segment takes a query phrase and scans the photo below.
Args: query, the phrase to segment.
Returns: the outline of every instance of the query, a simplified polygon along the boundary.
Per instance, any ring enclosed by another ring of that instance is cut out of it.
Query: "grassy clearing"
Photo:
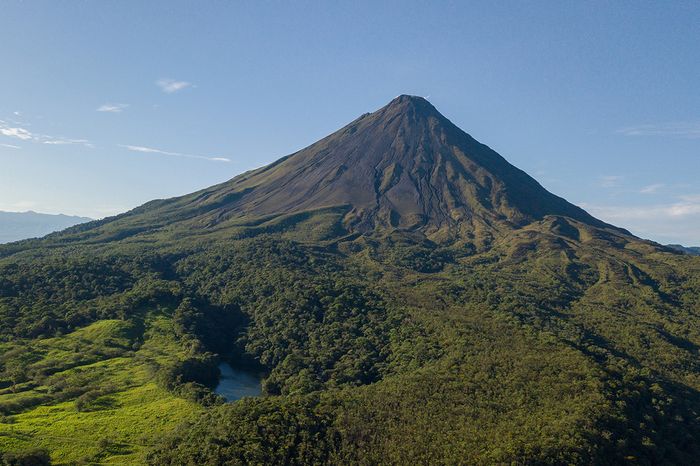
[[[4,414],[0,423],[0,451],[13,451],[36,447],[48,449],[55,464],[138,464],[143,462],[142,453],[152,442],[154,436],[172,429],[175,425],[202,410],[198,405],[175,396],[156,385],[153,379],[155,368],[171,360],[180,358],[187,352],[173,335],[170,321],[160,314],[150,313],[145,316],[142,323],[132,321],[104,320],[63,336],[48,339],[7,343],[0,348],[5,369],[0,380],[0,409]],[[15,364],[18,359],[23,362],[23,368]]]

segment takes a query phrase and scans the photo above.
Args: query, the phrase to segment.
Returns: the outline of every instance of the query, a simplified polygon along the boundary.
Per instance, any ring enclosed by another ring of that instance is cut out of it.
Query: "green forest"
[[[564,233],[549,218],[495,239],[487,248],[464,240],[441,244],[402,231],[370,235],[336,235],[339,218],[322,211],[283,222],[285,227],[240,226],[188,235],[165,229],[115,239],[105,226],[95,239],[79,228],[41,240],[0,246],[0,442],[3,464],[172,464],[629,464],[690,463],[700,451],[700,369],[697,358],[700,332],[700,260],[622,235],[601,237],[600,230],[572,221]],[[221,360],[258,366],[264,373],[263,395],[229,403],[213,393]]]
[[[638,238],[549,193],[532,178],[456,127],[420,96],[399,96],[380,110],[365,115],[318,142],[272,164],[186,196],[153,201],[118,216],[79,225],[47,237],[0,245],[0,457],[5,465],[80,464],[222,465],[593,464],[695,464],[700,451],[700,258]],[[262,374],[261,394],[231,401],[216,392],[223,363]]]

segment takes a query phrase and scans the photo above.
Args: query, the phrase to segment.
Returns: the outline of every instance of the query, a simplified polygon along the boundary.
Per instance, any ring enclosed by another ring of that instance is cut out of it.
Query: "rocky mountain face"
[[[375,112],[365,114],[341,129],[302,150],[282,158],[267,166],[240,175],[229,181],[186,196],[151,202],[124,215],[86,226],[92,233],[119,230],[118,237],[162,229],[218,229],[256,220],[260,223],[282,216],[305,215],[324,210],[338,215],[336,227],[348,233],[386,232],[396,230],[417,233],[436,241],[470,240],[478,244],[489,244],[499,235],[545,219],[561,230],[579,236],[574,223],[623,235],[630,233],[598,220],[580,208],[549,192],[527,174],[510,164],[496,152],[475,140],[444,117],[426,99],[403,94]]]
[[[297,212],[335,206],[348,206],[344,222],[350,227],[364,231],[379,228],[417,229],[429,233],[450,229],[468,231],[480,227],[518,227],[548,215],[566,216],[601,227],[607,226],[575,206],[548,192],[527,174],[511,165],[494,151],[470,137],[445,118],[427,101],[420,97],[401,95],[374,113],[365,114],[345,127],[312,145],[271,165],[239,177],[207,194],[207,199],[222,199],[235,193],[241,196],[227,206],[229,214],[238,213],[261,216],[283,212]]]

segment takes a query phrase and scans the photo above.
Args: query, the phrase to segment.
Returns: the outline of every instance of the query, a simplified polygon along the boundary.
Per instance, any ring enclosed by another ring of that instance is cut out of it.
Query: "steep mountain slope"
[[[339,131],[306,148],[271,165],[239,177],[207,195],[214,200],[242,192],[241,198],[230,204],[228,212],[260,216],[284,212],[288,213],[337,206],[348,206],[346,224],[364,231],[379,227],[418,228],[428,232],[477,223],[488,225],[503,223],[518,226],[549,214],[564,215],[600,226],[605,226],[576,207],[549,193],[525,173],[508,164],[504,159],[457,128],[423,98],[403,95],[376,112],[364,115]]]
[[[692,464],[700,452],[700,259],[644,240],[598,220],[541,187],[536,181],[454,126],[422,98],[402,96],[305,149],[224,183],[183,197],[154,201],[123,215],[83,225],[40,239],[0,246],[0,434],[0,451],[43,446],[57,463],[98,462],[174,464]],[[219,359],[264,370],[266,396],[223,405],[211,392]],[[142,429],[158,418],[154,433]]]
[[[627,233],[594,218],[581,209],[550,193],[524,172],[514,167],[494,151],[479,143],[450,122],[422,97],[401,95],[374,113],[365,114],[345,127],[304,149],[265,167],[242,174],[225,183],[182,197],[149,203],[125,215],[81,228],[85,233],[80,237],[93,237],[101,232],[118,231],[118,238],[162,228],[187,231],[240,224],[242,219],[266,219],[322,210],[333,211],[339,216],[339,226],[349,232],[389,231],[395,229],[417,231],[439,241],[474,237],[480,243],[489,242],[497,232],[518,228],[549,215],[564,216],[592,226],[609,229],[618,233]]]

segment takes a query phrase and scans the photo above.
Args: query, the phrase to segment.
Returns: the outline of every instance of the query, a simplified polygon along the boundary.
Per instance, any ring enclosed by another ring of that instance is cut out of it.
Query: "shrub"
[[[43,466],[51,464],[49,453],[43,449],[33,449],[20,452],[11,452],[2,454],[1,459],[1,464],[4,466]]]

